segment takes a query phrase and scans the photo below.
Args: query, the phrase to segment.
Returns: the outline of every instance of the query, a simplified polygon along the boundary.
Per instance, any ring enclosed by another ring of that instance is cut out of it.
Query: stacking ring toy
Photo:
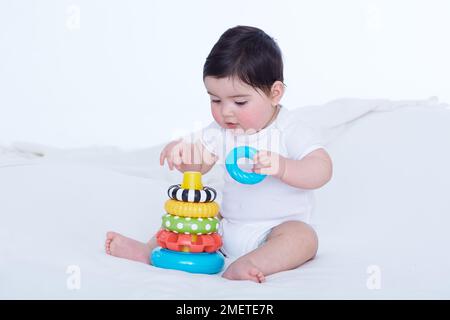
[[[153,250],[151,257],[151,263],[156,267],[179,270],[194,273],[215,274],[220,272],[224,265],[224,259],[223,255],[217,252],[213,253],[189,253],[172,251],[158,247]]]
[[[171,199],[181,201],[198,203],[211,202],[215,200],[217,193],[215,189],[208,187],[204,186],[202,190],[189,189],[185,189],[181,187],[181,183],[176,185],[171,185],[168,190],[168,195]]]
[[[243,158],[253,159],[253,157],[258,153],[257,149],[247,146],[239,146],[230,151],[226,158],[225,162],[227,171],[233,179],[241,183],[246,184],[255,184],[260,182],[267,176],[265,175],[259,174],[251,172],[247,172],[240,169],[237,163],[238,159]]]
[[[214,252],[218,250],[222,245],[222,240],[221,236],[217,233],[213,233],[209,235],[200,235],[180,234],[165,230],[166,229],[160,229],[156,235],[157,243],[162,247],[170,250],[177,251],[196,253],[203,252]]]
[[[183,217],[167,214],[162,217],[162,227],[166,229],[176,233],[193,234],[201,235],[202,234],[210,234],[217,231],[219,226],[219,219],[215,218],[199,218]]]
[[[202,203],[198,203],[184,202],[170,199],[165,202],[165,209],[167,213],[178,216],[187,217],[199,218],[204,218],[213,217],[217,215],[219,211],[219,206],[216,202]]]

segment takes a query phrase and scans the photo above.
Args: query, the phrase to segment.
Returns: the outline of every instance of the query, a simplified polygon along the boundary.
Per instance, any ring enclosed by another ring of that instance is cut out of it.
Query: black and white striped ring
[[[203,202],[211,202],[216,199],[217,193],[215,189],[205,186],[202,190],[186,189],[181,188],[181,184],[176,184],[178,185],[173,185],[169,187],[168,191],[168,195],[171,199],[180,201],[189,202],[196,202],[194,203]]]

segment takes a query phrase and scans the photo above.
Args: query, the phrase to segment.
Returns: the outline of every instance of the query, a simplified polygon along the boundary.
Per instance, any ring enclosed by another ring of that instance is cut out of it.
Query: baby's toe
[[[105,250],[107,254],[111,254],[111,245],[112,239],[107,239],[105,242]]]
[[[115,232],[110,231],[108,232],[107,232],[106,236],[107,240],[111,240],[118,234]]]
[[[256,268],[250,268],[248,272],[250,276],[259,282],[260,281],[259,277],[260,279],[260,274],[263,274]]]
[[[265,277],[263,273],[258,269],[255,267],[254,267],[249,270],[249,274],[253,277],[257,279],[258,282],[263,282],[265,281]]]
[[[265,281],[265,277],[263,273],[262,272],[258,272],[260,273],[257,275],[257,277],[260,283],[264,282]]]

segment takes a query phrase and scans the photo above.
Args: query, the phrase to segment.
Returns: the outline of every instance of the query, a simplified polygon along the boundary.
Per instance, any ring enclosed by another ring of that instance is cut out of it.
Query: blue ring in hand
[[[247,172],[240,169],[237,163],[238,159],[245,157],[251,159],[258,153],[257,149],[247,146],[239,146],[230,151],[226,158],[225,163],[228,172],[233,179],[241,183],[246,184],[255,184],[260,182],[267,176],[265,175],[251,172]]]
[[[218,252],[210,253],[203,252],[199,253],[193,253],[174,251],[158,247],[152,251],[151,262],[155,267],[178,270],[193,273],[214,274],[218,273],[223,269],[224,263],[224,258],[222,254]]]

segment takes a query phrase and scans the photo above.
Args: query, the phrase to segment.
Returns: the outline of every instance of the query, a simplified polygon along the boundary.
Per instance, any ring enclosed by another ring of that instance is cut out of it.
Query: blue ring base
[[[224,258],[222,254],[218,252],[210,253],[195,253],[181,252],[165,249],[161,247],[157,247],[152,252],[151,257],[152,265],[156,267],[168,269],[173,269],[193,273],[214,274],[218,273],[223,269],[224,263]]]

